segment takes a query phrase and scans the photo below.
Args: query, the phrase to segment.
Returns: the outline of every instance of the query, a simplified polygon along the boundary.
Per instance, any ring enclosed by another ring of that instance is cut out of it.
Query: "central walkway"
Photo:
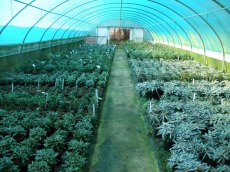
[[[109,82],[106,94],[105,101],[103,105],[102,114],[100,124],[98,131],[97,141],[89,170],[91,172],[158,172],[157,162],[154,158],[154,156],[150,141],[146,133],[144,122],[141,117],[139,110],[139,104],[137,96],[135,92],[134,84],[130,72],[126,55],[123,49],[117,49],[115,55]]]

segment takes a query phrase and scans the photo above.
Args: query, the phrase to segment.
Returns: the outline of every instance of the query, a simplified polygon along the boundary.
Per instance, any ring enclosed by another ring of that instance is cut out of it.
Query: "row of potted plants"
[[[179,60],[167,60],[171,58],[167,58],[162,60],[146,57],[142,59],[135,59],[131,58],[129,61],[136,84],[137,91],[143,100],[142,106],[144,107],[146,120],[149,125],[150,131],[156,139],[161,138],[165,149],[171,153],[167,161],[167,166],[171,169],[168,171],[198,171],[223,172],[230,171],[230,139],[229,135],[230,131],[230,116],[229,112],[230,102],[230,91],[229,75],[222,73],[215,69],[189,60],[177,61]],[[136,51],[138,51],[138,45],[136,45]],[[156,47],[150,51],[155,51]],[[142,49],[143,45],[139,47]]]
[[[127,52],[128,57],[132,58],[133,59],[141,59],[139,60],[148,59],[154,59],[161,60],[159,59],[172,60],[187,60],[192,59],[190,55],[187,53],[182,52],[174,49],[167,48],[158,44],[151,44],[147,42],[140,42],[128,41],[124,43],[126,54]]]
[[[51,171],[83,171],[87,166],[92,145],[92,139],[97,123],[98,109],[100,105],[99,101],[104,94],[109,75],[115,48],[114,46],[82,45],[75,49],[61,54],[53,55],[49,54],[46,58],[29,62],[19,73],[2,73],[0,79],[0,87],[1,91],[0,98],[0,133],[1,137],[0,144],[0,171],[42,171],[46,172]]]
[[[137,82],[141,82],[151,80],[161,80],[168,81],[173,80],[192,81],[193,79],[198,80],[204,80],[213,81],[218,80],[216,81],[228,80],[230,79],[229,74],[223,73],[220,71],[212,67],[209,67],[203,64],[201,64],[197,62],[189,60],[181,61],[157,60],[149,59],[151,60],[146,60],[130,59],[129,63],[134,73]]]

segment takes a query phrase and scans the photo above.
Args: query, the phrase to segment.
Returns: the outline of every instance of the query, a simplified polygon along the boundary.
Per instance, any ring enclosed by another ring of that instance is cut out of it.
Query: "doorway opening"
[[[120,42],[130,40],[130,29],[118,28],[110,28],[110,41],[113,42]]]

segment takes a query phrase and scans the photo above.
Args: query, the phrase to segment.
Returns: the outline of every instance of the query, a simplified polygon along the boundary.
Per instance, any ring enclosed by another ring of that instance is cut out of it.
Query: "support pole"
[[[153,112],[152,111],[152,102],[150,100],[149,109],[149,113]]]
[[[37,89],[38,90],[40,90],[40,82],[38,80]]]
[[[193,103],[195,101],[196,97],[196,93],[194,93],[193,96]]]
[[[225,54],[223,54],[222,66],[222,70],[224,73],[225,69]]]
[[[95,104],[94,103],[92,107],[93,109],[93,116],[95,116],[96,112]]]
[[[11,92],[14,93],[14,83],[12,83],[11,88]]]

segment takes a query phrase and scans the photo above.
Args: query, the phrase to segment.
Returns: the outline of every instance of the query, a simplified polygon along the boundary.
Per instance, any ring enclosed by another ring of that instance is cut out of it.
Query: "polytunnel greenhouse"
[[[230,0],[0,0],[0,172],[6,172],[230,172]]]

